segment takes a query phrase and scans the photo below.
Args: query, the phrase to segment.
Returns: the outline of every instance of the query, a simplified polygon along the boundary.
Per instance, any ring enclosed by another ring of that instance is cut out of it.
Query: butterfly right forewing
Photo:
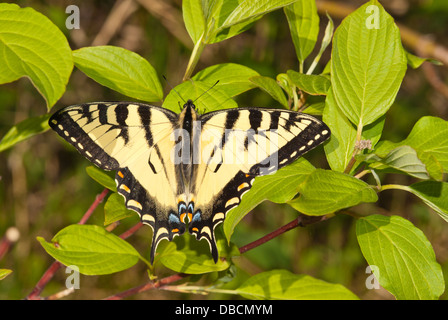
[[[218,254],[214,234],[214,230],[218,224],[223,222],[228,212],[240,204],[242,196],[251,189],[255,177],[273,173],[277,170],[294,161],[308,151],[320,144],[328,138],[330,134],[329,128],[325,124],[311,116],[287,110],[279,110],[256,108],[240,108],[217,111],[205,114],[200,118],[201,122],[201,160],[199,164],[194,167],[194,182],[191,187],[196,211],[192,213],[192,222],[189,226],[189,231],[199,239],[205,238],[208,242],[214,259],[217,260]]]

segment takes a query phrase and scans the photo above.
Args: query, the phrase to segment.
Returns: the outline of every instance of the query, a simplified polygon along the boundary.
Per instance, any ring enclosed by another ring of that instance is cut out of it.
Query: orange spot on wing
[[[237,191],[239,191],[248,186],[247,183],[243,183],[239,185],[237,189]]]

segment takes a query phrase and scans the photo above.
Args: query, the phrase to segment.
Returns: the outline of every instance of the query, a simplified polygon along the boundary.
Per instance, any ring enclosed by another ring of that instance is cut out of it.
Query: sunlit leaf
[[[436,259],[432,246],[423,233],[410,222],[402,217],[394,216],[371,215],[358,220],[356,226],[357,239],[363,254],[369,264],[375,266],[374,273],[380,285],[389,291],[398,299],[438,299],[444,290],[444,281],[441,268]],[[375,274],[375,268],[380,273]]]
[[[163,93],[161,85],[155,70],[148,61],[139,55],[131,51],[119,47],[111,46],[97,46],[93,47],[86,47],[73,51],[73,55],[76,67],[78,68],[88,76],[100,84],[130,97],[148,102],[161,101],[163,97]]]
[[[24,140],[25,140],[35,135],[46,131],[50,128],[48,124],[48,120],[51,114],[46,114],[38,117],[33,117],[26,119],[14,126],[1,138],[0,143],[0,152],[5,150]]]
[[[73,61],[70,47],[63,33],[45,16],[29,7],[21,8],[14,4],[0,3],[0,84],[11,82],[25,76],[29,78],[33,84],[46,100],[48,110],[52,107],[63,94],[73,68]]]
[[[136,264],[140,257],[139,253],[128,243],[124,240],[113,234],[108,232],[103,228],[95,225],[70,225],[57,233],[53,238],[51,243],[47,242],[41,237],[37,238],[45,250],[54,258],[66,266],[75,265],[79,268],[80,273],[87,275],[97,275],[113,273],[127,269]]]
[[[263,300],[267,299],[272,300],[276,299],[289,300],[334,300],[359,299],[356,295],[340,284],[332,284],[312,277],[307,275],[300,275],[294,274],[286,270],[273,270],[260,273],[246,280],[236,291],[245,298],[252,299]]]
[[[331,69],[331,79],[334,96],[338,105],[350,121],[354,124],[368,125],[386,113],[394,101],[407,67],[406,62],[406,56],[401,44],[400,33],[392,18],[384,9],[377,0],[371,0],[345,18],[334,34]],[[367,7],[377,9],[370,13],[366,13]]]
[[[351,207],[363,202],[374,202],[378,200],[376,192],[365,182],[345,174],[328,170],[315,169],[299,187],[299,196],[295,199],[287,203],[300,212],[309,215],[323,215],[335,212],[341,209]]]

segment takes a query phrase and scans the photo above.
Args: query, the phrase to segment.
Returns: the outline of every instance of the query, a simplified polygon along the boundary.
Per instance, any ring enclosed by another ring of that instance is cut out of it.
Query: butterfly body
[[[49,120],[50,126],[89,160],[104,170],[116,170],[117,191],[124,197],[127,207],[139,213],[142,222],[151,226],[153,230],[153,239],[151,251],[151,263],[154,259],[157,246],[163,239],[171,240],[187,230],[199,240],[207,239],[215,263],[219,257],[213,230],[225,219],[228,211],[240,204],[242,196],[251,188],[255,177],[272,173],[295,160],[330,137],[330,131],[324,123],[308,115],[286,110],[243,108],[221,110],[203,114],[198,113],[192,101],[188,100],[179,114],[163,108],[135,102],[111,102],[82,104],[65,108],[55,113]]]

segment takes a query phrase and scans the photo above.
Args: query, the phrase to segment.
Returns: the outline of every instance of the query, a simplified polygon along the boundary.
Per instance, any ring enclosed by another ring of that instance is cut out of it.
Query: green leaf
[[[225,91],[215,87],[212,87],[209,83],[200,81],[189,80],[184,82],[177,86],[168,94],[163,103],[162,107],[179,113],[182,109],[182,105],[189,99],[193,100],[200,113],[210,112],[212,111],[231,108],[237,108],[238,106],[236,103]]]
[[[11,128],[3,137],[0,141],[0,152],[5,150],[24,140],[25,140],[35,135],[46,131],[49,129],[48,120],[51,116],[50,114],[46,114],[41,116],[29,118],[24,120]]]
[[[385,142],[378,147],[378,152],[385,153],[399,146],[407,145],[415,149],[420,160],[424,163],[429,174],[435,179],[442,180],[443,176],[443,172],[448,173],[448,122],[440,118],[436,117],[427,116],[419,119],[406,139],[398,143]]]
[[[408,146],[404,145],[391,150],[388,154],[384,156],[378,155],[374,153],[366,155],[361,155],[356,158],[369,162],[369,167],[375,169],[379,169],[392,168],[398,170],[407,174],[414,177],[421,179],[429,179],[429,176],[424,165],[417,156],[416,151],[412,148]]]
[[[356,125],[368,125],[386,113],[393,102],[399,89],[406,70],[406,56],[401,44],[400,33],[392,18],[383,8],[377,0],[372,0],[361,7],[345,18],[336,31],[333,42],[331,70],[333,92],[337,103],[350,121]]]
[[[309,75],[297,72],[292,70],[288,70],[287,73],[293,83],[300,89],[306,92],[311,95],[326,95],[328,91],[331,86],[331,82],[327,77],[319,75]]]
[[[45,99],[48,111],[64,93],[73,67],[71,49],[63,33],[45,16],[31,8],[21,8],[14,4],[0,3],[0,84],[11,82],[25,76],[29,78],[37,89]]]
[[[294,44],[297,57],[300,63],[303,64],[303,62],[314,49],[319,31],[319,15],[318,15],[315,1],[304,1],[300,0],[283,8],[287,19],[292,39]]]
[[[259,76],[258,72],[248,67],[242,65],[231,63],[220,64],[211,66],[198,72],[192,79],[196,81],[201,81],[207,83],[211,86],[216,84],[215,88],[220,89],[228,95],[232,97],[255,87],[253,83],[248,79],[254,76]]]
[[[247,213],[257,205],[265,200],[269,200],[276,203],[284,203],[292,199],[297,194],[300,184],[316,169],[307,160],[301,158],[292,164],[282,168],[274,174],[258,177],[256,178],[250,191],[242,197],[240,205],[229,211],[224,222],[224,233],[229,241],[236,226]]]
[[[303,300],[335,300],[358,299],[356,295],[340,284],[332,284],[312,277],[307,275],[300,275],[294,274],[286,270],[273,270],[271,271],[263,272],[251,277],[242,284],[236,291],[245,298],[259,300],[263,299]]]
[[[94,180],[106,188],[112,191],[116,192],[116,184],[113,178],[108,174],[102,170],[95,166],[87,166],[86,169],[87,174]]]
[[[288,107],[288,102],[283,91],[275,80],[271,78],[263,76],[254,76],[249,79],[249,80],[261,89],[266,92],[283,105],[283,106]]]
[[[448,182],[428,181],[423,181],[410,185],[406,190],[412,193],[417,196],[424,201],[426,205],[427,205],[434,210],[448,223]]]
[[[328,142],[324,144],[324,148],[329,165],[332,170],[343,172],[349,163],[353,154],[357,132],[350,122],[340,109],[335,101],[332,88],[330,88],[326,97],[323,115],[323,121],[331,128],[331,137]]]
[[[381,286],[390,292],[398,299],[436,299],[444,292],[444,281],[441,268],[437,261],[430,243],[426,238],[422,231],[417,228],[409,221],[399,216],[392,216],[372,215],[358,220],[356,226],[357,239],[363,254],[369,264],[375,266],[374,273]],[[380,273],[375,274],[375,268]]]
[[[66,266],[75,265],[79,268],[80,273],[87,275],[100,275],[113,273],[127,269],[136,264],[140,258],[139,253],[128,243],[124,240],[113,234],[108,232],[103,228],[95,225],[70,225],[57,233],[53,238],[51,243],[46,242],[42,237],[36,237],[46,251],[54,258]]]
[[[205,31],[205,20],[204,15],[202,9],[202,0],[182,0],[182,8],[183,18],[187,31],[192,39],[193,43],[197,43],[204,33]]]
[[[295,96],[297,96],[297,89],[295,85],[294,85],[289,77],[286,73],[278,73],[276,77],[276,81],[278,86],[285,91],[287,96],[288,96],[288,99],[294,99]],[[298,100],[297,103],[297,108],[299,107],[298,104]],[[296,108],[296,105],[294,105],[293,108]]]
[[[387,116],[383,115],[372,123],[368,125],[363,127],[363,131],[360,137],[364,140],[370,140],[372,145],[372,149],[374,148],[380,139],[381,138],[384,127],[386,117]]]
[[[203,9],[206,20],[206,29],[204,42],[209,43],[216,43],[230,38],[237,35],[251,27],[255,21],[262,17],[262,15],[257,16],[231,26],[227,28],[219,28],[229,15],[236,9],[239,4],[239,1],[209,0],[203,0]]]
[[[127,209],[124,202],[123,196],[117,193],[112,193],[109,197],[104,206],[104,210],[105,218],[104,225],[108,225],[117,221],[119,221],[128,217],[134,216],[136,213],[133,211]]]
[[[313,103],[307,106],[305,110],[305,113],[315,116],[322,116],[324,111],[325,106],[325,102],[323,101],[321,102],[319,102]]]
[[[441,166],[446,174],[448,171],[448,122],[440,118],[427,116],[428,117],[423,117],[416,123],[408,137],[399,144],[402,145],[408,145],[415,149],[419,157],[426,165],[430,173],[438,169],[438,164],[434,164],[434,158]]]
[[[349,163],[354,151],[357,137],[357,131],[348,119],[342,112],[334,99],[333,90],[330,88],[327,94],[323,116],[323,121],[331,128],[331,137],[328,142],[324,144],[324,149],[326,153],[327,159],[331,168],[336,171],[343,172]],[[361,135],[361,139],[372,141],[372,147],[374,147],[380,138],[383,130],[385,120],[385,116],[382,116],[370,125],[364,127]],[[352,170],[352,171],[356,169],[356,164]]]
[[[334,23],[329,14],[327,13],[328,22],[326,27],[319,51],[313,60],[313,61],[306,73],[307,74],[312,74],[315,68],[320,60],[323,53],[331,42],[333,37],[334,29]],[[322,73],[323,74],[329,74],[330,72],[329,67],[331,59],[330,60],[325,67]]]
[[[416,69],[422,65],[423,63],[427,61],[432,63],[436,65],[442,65],[442,63],[437,60],[429,58],[423,58],[416,56],[412,54],[407,51],[405,51],[408,65],[412,68],[415,69]]]
[[[303,183],[299,185],[299,191],[300,195],[295,199],[288,202],[295,209],[307,215],[323,215],[335,212],[341,209],[351,207],[363,202],[374,202],[378,200],[376,192],[366,183],[349,175],[333,171],[319,169],[315,169],[307,178]]]
[[[0,280],[1,280],[5,279],[8,275],[12,273],[12,270],[8,269],[0,269]]]
[[[97,82],[109,88],[129,97],[149,102],[157,101],[161,101],[163,97],[163,91],[155,70],[148,61],[139,55],[131,51],[119,47],[111,46],[97,46],[95,47],[86,47],[73,51],[73,55],[76,67]]]
[[[159,253],[156,257],[164,266],[174,271],[189,274],[202,274],[217,271],[222,271],[228,269],[231,264],[226,260],[219,259],[216,264],[211,256],[209,247],[207,241],[197,241],[192,235],[185,235],[174,238],[172,242],[165,241],[161,242],[158,251]],[[221,258],[225,256],[223,253],[226,247],[224,239],[217,239],[218,250]]]
[[[298,0],[242,0],[234,10],[228,15],[226,19],[219,27],[219,29],[227,28],[233,25],[238,24],[265,14],[293,3]]]
[[[204,10],[207,22],[207,36],[205,40],[208,43],[214,43],[228,39],[246,30],[257,20],[265,14],[290,4],[298,0],[254,0],[228,1],[219,0],[215,1],[202,1],[205,2]]]

